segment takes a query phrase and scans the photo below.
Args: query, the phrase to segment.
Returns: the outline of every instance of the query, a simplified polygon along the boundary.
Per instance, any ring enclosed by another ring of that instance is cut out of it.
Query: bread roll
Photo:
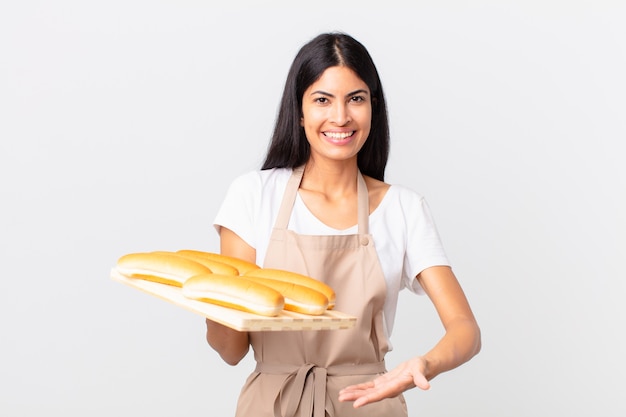
[[[245,272],[244,277],[250,276],[252,277],[269,278],[274,280],[278,280],[300,285],[311,288],[324,294],[328,300],[328,305],[327,309],[331,309],[334,307],[336,298],[334,290],[328,285],[311,277],[301,274],[279,269],[265,268],[259,268]]]
[[[188,298],[224,306],[265,316],[277,316],[284,308],[284,298],[278,291],[247,279],[230,275],[208,274],[194,276],[185,281],[182,287],[182,294]]]
[[[195,261],[172,253],[162,252],[144,252],[127,254],[119,258],[117,262],[116,268],[119,273],[130,278],[142,279],[179,287],[189,278],[195,275],[211,273],[209,268]]]
[[[182,250],[174,252],[163,252],[173,254],[189,259],[193,260],[207,267],[214,273],[222,275],[239,275],[238,269],[232,266],[225,263],[212,260],[207,257],[197,254],[192,251]]]
[[[276,290],[283,295],[285,300],[283,309],[287,310],[310,315],[321,315],[327,310],[329,302],[327,297],[322,293],[309,287],[285,281],[267,278],[257,277],[251,275],[247,275],[240,278],[251,280],[260,284],[265,285]]]
[[[227,264],[237,269],[240,276],[251,270],[257,269],[261,268],[254,263],[253,263],[234,257],[223,255],[216,253],[193,250],[184,249],[176,252],[178,253],[188,255],[192,255],[199,256],[211,260]]]

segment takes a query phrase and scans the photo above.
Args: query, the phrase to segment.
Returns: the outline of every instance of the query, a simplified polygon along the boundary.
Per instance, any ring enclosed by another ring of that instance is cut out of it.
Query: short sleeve
[[[215,218],[213,224],[218,233],[222,226],[231,230],[244,240],[250,247],[256,247],[256,235],[255,230],[256,218],[261,198],[261,182],[258,174],[253,171],[238,177],[231,183]]]
[[[433,266],[450,265],[429,207],[424,197],[414,193],[410,193],[405,197],[411,201],[403,202],[404,213],[407,225],[406,249],[402,277],[403,287],[422,295],[424,290],[416,279],[417,275],[425,269]]]

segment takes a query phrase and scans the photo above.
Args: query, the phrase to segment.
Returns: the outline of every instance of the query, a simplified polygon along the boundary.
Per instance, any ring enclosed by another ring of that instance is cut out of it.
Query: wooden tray
[[[334,310],[329,310],[324,314],[319,316],[307,315],[283,310],[277,317],[268,317],[190,299],[183,296],[180,288],[150,281],[128,278],[119,273],[114,267],[111,271],[112,279],[174,304],[239,331],[280,331],[303,330],[332,330],[353,328],[357,318]]]

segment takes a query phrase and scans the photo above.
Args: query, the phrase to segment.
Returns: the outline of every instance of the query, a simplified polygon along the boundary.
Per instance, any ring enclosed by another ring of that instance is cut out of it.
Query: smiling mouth
[[[355,133],[355,131],[351,131],[349,132],[323,132],[324,135],[332,139],[341,140],[347,138],[351,136]]]

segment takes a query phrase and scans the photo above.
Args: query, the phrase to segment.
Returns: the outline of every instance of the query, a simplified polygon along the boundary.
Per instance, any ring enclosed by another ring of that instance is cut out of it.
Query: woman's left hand
[[[349,386],[340,391],[338,399],[341,401],[354,401],[353,407],[357,408],[366,404],[379,401],[383,399],[395,397],[407,390],[416,387],[426,390],[430,389],[430,384],[425,376],[426,366],[427,365],[425,359],[421,357],[415,357],[401,364],[394,369],[368,382],[360,384]]]

